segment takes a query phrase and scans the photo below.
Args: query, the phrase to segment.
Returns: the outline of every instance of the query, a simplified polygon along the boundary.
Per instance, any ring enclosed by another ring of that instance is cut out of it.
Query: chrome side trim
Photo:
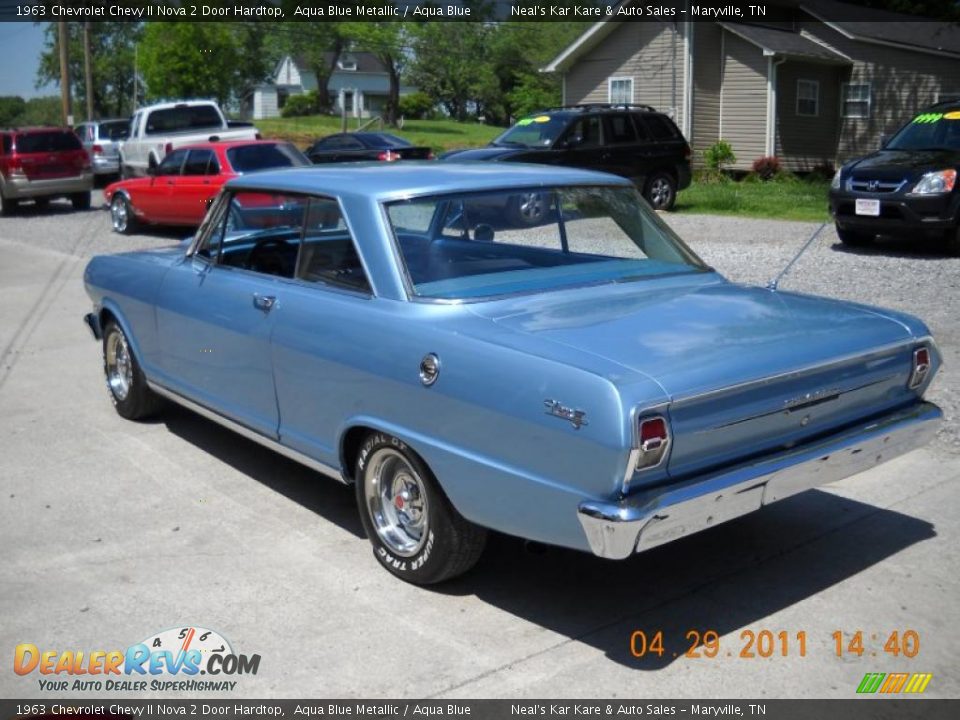
[[[304,465],[326,476],[347,484],[349,483],[340,471],[286,446],[222,415],[188,399],[179,394],[153,382],[148,380],[148,387],[159,395],[233,431],[240,435],[288,458]]]
[[[578,508],[578,517],[590,548],[595,555],[611,559],[621,559],[755,511],[766,505],[812,488],[857,474],[922,446],[932,439],[943,417],[937,406],[927,402],[919,403],[818,441],[710,474],[700,475],[674,484],[651,489],[618,501],[583,501]]]
[[[816,363],[776,374],[746,381],[736,384],[686,395],[676,396],[671,405],[671,409],[706,399],[741,391],[749,387],[758,386],[794,377],[799,377],[817,371],[830,369],[850,362],[857,359],[867,360],[891,353],[896,350],[907,347],[912,347],[925,343],[932,343],[933,339],[930,335],[917,338],[911,338],[875,348],[865,353],[854,353],[822,363]]]

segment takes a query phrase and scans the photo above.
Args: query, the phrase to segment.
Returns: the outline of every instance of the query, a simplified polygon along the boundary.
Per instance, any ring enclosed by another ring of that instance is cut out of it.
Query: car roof
[[[169,102],[164,102],[138,108],[133,112],[150,111],[190,106],[212,105],[217,107],[217,103],[211,99],[188,99]]]
[[[289,144],[287,140],[273,139],[261,139],[259,140],[245,140],[211,141],[196,143],[180,146],[175,149],[179,150],[210,149],[228,149],[243,146]]]
[[[375,162],[262,171],[231,180],[226,187],[234,189],[254,189],[331,195],[345,198],[386,200],[463,191],[480,191],[519,187],[538,187],[562,185],[633,185],[628,179],[608,174],[580,169],[517,163],[461,162],[444,161],[406,161],[394,164]]]

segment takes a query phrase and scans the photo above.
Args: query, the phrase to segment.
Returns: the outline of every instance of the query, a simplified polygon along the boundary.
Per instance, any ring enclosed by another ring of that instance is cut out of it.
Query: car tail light
[[[908,385],[909,389],[914,389],[922,385],[927,378],[931,367],[931,359],[929,347],[921,347],[914,350],[913,357],[912,369]]]
[[[92,147],[92,151],[94,155],[99,155],[103,153],[103,147],[99,144],[94,144]]]
[[[400,154],[389,150],[379,152],[377,158],[381,161],[392,162],[400,159]]]
[[[17,158],[11,158],[8,164],[9,175],[15,177],[24,177],[25,175],[21,160]]]
[[[429,160],[434,160],[436,156],[435,155],[432,151],[432,150],[428,152],[426,159]]]
[[[662,416],[652,416],[640,419],[638,428],[639,440],[639,450],[636,468],[641,469],[654,467],[660,464],[666,455],[670,440],[669,426],[666,419]]]

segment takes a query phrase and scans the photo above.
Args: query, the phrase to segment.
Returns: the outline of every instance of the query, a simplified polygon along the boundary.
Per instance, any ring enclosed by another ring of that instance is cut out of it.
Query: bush
[[[399,104],[399,111],[402,116],[407,119],[429,119],[433,116],[435,109],[435,104],[429,95],[421,91],[419,91],[400,97]]]
[[[783,172],[783,169],[780,160],[774,156],[757,158],[752,164],[752,171],[763,180],[769,180]]]
[[[724,165],[736,162],[736,158],[731,145],[724,140],[720,140],[708,148],[703,153],[706,166],[709,170],[720,172]]]
[[[693,178],[694,182],[701,184],[711,185],[728,184],[734,182],[731,177],[718,170],[703,169],[695,172]]]
[[[310,115],[319,113],[319,104],[317,96],[315,92],[309,92],[304,94],[294,95],[288,97],[281,111],[281,116],[285,118]]]
[[[828,162],[829,163],[821,163],[813,167],[807,177],[811,181],[832,180],[835,173],[835,169],[833,164]]]

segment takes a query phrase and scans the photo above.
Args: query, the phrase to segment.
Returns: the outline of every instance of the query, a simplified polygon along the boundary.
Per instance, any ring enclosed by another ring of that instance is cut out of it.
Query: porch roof
[[[850,59],[813,40],[796,32],[786,31],[752,25],[728,23],[718,23],[726,30],[762,49],[765,55],[778,56],[821,63],[836,64],[852,64]]]

